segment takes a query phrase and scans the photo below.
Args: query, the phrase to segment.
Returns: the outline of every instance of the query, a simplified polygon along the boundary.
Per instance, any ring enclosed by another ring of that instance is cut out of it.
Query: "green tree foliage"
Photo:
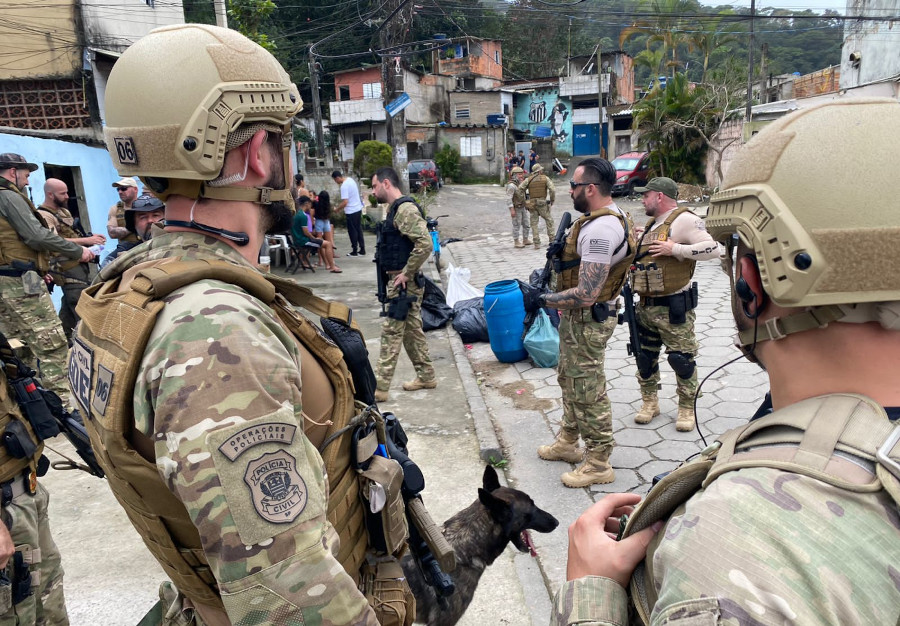
[[[435,162],[440,169],[443,177],[458,180],[460,172],[459,166],[460,154],[458,150],[446,142],[435,156]]]
[[[233,23],[232,27],[271,52],[275,51],[277,47],[276,43],[265,32],[261,32],[261,26],[272,14],[277,7],[272,0],[229,0],[227,13],[229,18]]]
[[[355,149],[353,165],[354,171],[362,178],[370,178],[378,168],[392,165],[392,150],[391,146],[383,142],[372,140],[368,140],[360,143]]]

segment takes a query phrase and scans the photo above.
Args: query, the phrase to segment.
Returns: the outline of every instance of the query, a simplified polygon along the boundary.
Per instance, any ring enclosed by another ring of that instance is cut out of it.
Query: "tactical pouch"
[[[410,589],[401,566],[396,558],[390,557],[374,562],[368,562],[363,568],[360,583],[360,589],[375,612],[378,623],[382,626],[411,626],[416,614],[416,603],[415,598]]]
[[[10,569],[9,578],[11,582],[11,588],[12,604],[17,605],[32,595],[32,579],[30,571],[21,550],[16,550],[7,568]]]
[[[641,294],[645,294],[649,292],[648,277],[648,272],[639,265],[639,269],[633,270],[631,276],[632,284],[632,288],[635,293]]]
[[[661,293],[665,290],[663,270],[654,264],[652,264],[646,269],[648,293]]]
[[[47,285],[39,274],[33,271],[28,271],[22,274],[23,291],[26,296],[34,296],[39,295],[47,290]]]
[[[686,293],[689,299],[687,310],[693,310],[698,306],[699,302],[699,291],[697,282],[693,282],[690,288]]]
[[[403,482],[403,472],[399,462],[374,454],[369,461],[368,468],[360,472],[360,491],[366,510],[366,524],[372,547],[378,552],[390,555],[399,553],[405,545],[409,532],[401,490]]]
[[[18,404],[23,414],[28,420],[40,442],[59,434],[60,430],[57,420],[53,415],[44,395],[34,379],[30,377],[24,377],[9,381],[14,388]]]
[[[37,450],[37,446],[28,432],[23,423],[17,420],[11,420],[2,434],[3,443],[8,453],[13,457],[19,459],[33,457]]]
[[[610,310],[606,303],[594,303],[591,307],[591,313],[593,321],[599,323],[604,322],[616,312]]]

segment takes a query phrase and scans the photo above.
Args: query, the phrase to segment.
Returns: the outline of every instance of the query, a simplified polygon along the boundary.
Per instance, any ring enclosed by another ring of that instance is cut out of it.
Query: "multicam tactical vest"
[[[699,458],[684,464],[660,480],[628,520],[623,536],[629,536],[671,516],[696,493],[725,473],[751,467],[772,468],[810,477],[844,490],[860,494],[885,491],[900,507],[900,425],[890,420],[883,407],[869,397],[855,394],[842,393],[814,397],[781,409],[721,435],[716,442],[701,452]],[[652,554],[635,568],[630,585],[630,595],[643,624],[649,624],[652,610],[658,599],[652,568]]]
[[[561,254],[559,267],[560,271],[556,282],[558,292],[564,291],[576,287],[578,283],[581,257],[577,254],[577,246],[578,238],[581,228],[587,223],[602,216],[611,215],[616,217],[620,222],[625,233],[625,237],[612,253],[614,255],[620,251],[623,246],[627,245],[626,256],[611,268],[608,277],[596,302],[607,302],[617,297],[620,292],[635,252],[636,241],[634,235],[634,228],[629,216],[605,207],[586,215],[579,217],[572,225],[566,240],[565,246]]]
[[[3,364],[0,368],[0,434],[4,433],[12,422],[18,422],[23,428],[29,438],[36,447],[36,451],[31,457],[23,458],[16,458],[11,455],[5,445],[0,445],[0,484],[22,474],[26,469],[30,469],[34,477],[36,469],[44,447],[42,441],[36,436],[30,423],[22,414],[15,397],[15,393],[9,383],[9,376],[15,376],[15,366],[10,365],[13,371],[8,374],[6,362],[13,355],[5,337],[0,332],[0,360]]]
[[[339,562],[357,583],[369,544],[359,492],[359,478],[351,463],[351,428],[335,437],[322,451],[321,443],[345,428],[356,413],[352,380],[341,351],[291,305],[298,306],[320,316],[341,320],[355,328],[347,305],[324,301],[293,281],[262,274],[226,261],[212,260],[177,261],[170,258],[143,265],[128,288],[119,291],[121,277],[91,286],[83,292],[77,310],[82,319],[77,338],[92,351],[91,386],[95,404],[97,395],[104,392],[102,380],[132,381],[105,388],[105,411],[101,414],[93,406],[87,407],[91,418],[84,420],[97,458],[107,475],[111,488],[141,536],[179,591],[195,602],[223,610],[221,598],[202,548],[200,537],[185,508],[162,481],[156,466],[153,443],[134,429],[132,392],[142,356],[167,293],[206,278],[233,284],[272,307],[301,347],[303,377],[320,376],[323,385],[330,384],[334,394],[330,411],[311,428],[304,424],[305,434],[321,451],[330,485],[327,518],[340,536]],[[118,323],[108,323],[114,314]]]
[[[652,257],[652,262],[656,265],[656,269],[636,269],[633,273],[633,287],[635,292],[644,296],[657,296],[675,293],[688,284],[693,276],[696,261],[690,260],[679,260],[672,256]],[[649,258],[649,248],[654,242],[668,240],[673,221],[680,215],[687,212],[694,214],[685,207],[679,207],[672,211],[663,223],[657,229],[650,231],[656,220],[651,220],[647,225],[642,236],[637,253],[636,259]]]
[[[116,204],[116,215],[117,225],[123,229],[127,229],[127,224],[125,220],[125,212],[126,208],[124,202],[120,200]],[[129,230],[128,235],[117,240],[121,242],[136,242],[140,243],[141,241],[137,234]]]
[[[39,252],[26,245],[8,220],[0,217],[0,266],[8,266],[14,261],[34,264],[36,271],[43,276],[49,269],[49,255],[45,252]],[[26,202],[32,213],[42,226],[47,227],[46,221],[37,211],[27,196],[13,184],[0,176],[0,194],[16,194]],[[9,203],[15,200],[7,199]]]
[[[70,281],[85,283],[81,280],[85,273],[79,271],[79,276],[72,276],[66,273],[82,264],[79,259],[72,259],[62,256],[56,256],[50,259],[50,271],[56,284],[61,285]],[[42,204],[38,207],[38,211],[45,211],[55,217],[57,221],[56,231],[59,236],[65,239],[77,239],[81,235],[74,230],[74,218],[67,209],[47,206]]]
[[[531,179],[527,187],[530,199],[538,201],[546,201],[548,187],[547,183],[549,179],[544,173],[539,173]]]

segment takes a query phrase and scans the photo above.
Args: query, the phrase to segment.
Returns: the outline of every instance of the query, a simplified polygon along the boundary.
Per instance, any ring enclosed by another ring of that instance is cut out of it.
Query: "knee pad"
[[[641,352],[644,358],[638,360],[638,372],[640,377],[645,380],[648,379],[659,371],[658,360],[659,353],[642,349]]]
[[[668,362],[677,376],[684,379],[688,379],[693,375],[696,366],[693,355],[681,352],[670,352],[667,357]]]

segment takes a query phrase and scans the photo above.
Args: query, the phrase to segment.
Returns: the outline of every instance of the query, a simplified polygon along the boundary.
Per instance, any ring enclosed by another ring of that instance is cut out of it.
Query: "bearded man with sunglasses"
[[[547,306],[561,310],[558,378],[563,400],[563,424],[553,443],[538,447],[538,455],[545,460],[557,460],[582,464],[560,477],[565,486],[575,488],[614,481],[615,473],[608,460],[615,444],[613,437],[611,404],[606,392],[604,361],[606,345],[617,324],[617,306],[615,301],[621,289],[634,252],[634,228],[628,215],[616,206],[611,197],[611,188],[615,180],[615,169],[607,160],[594,158],[582,161],[574,172],[569,188],[574,208],[582,214],[572,225],[561,253],[555,293],[546,295],[531,291],[524,305],[529,312]],[[585,448],[578,447],[579,437],[584,440]],[[550,249],[547,256],[554,256],[557,251]]]

